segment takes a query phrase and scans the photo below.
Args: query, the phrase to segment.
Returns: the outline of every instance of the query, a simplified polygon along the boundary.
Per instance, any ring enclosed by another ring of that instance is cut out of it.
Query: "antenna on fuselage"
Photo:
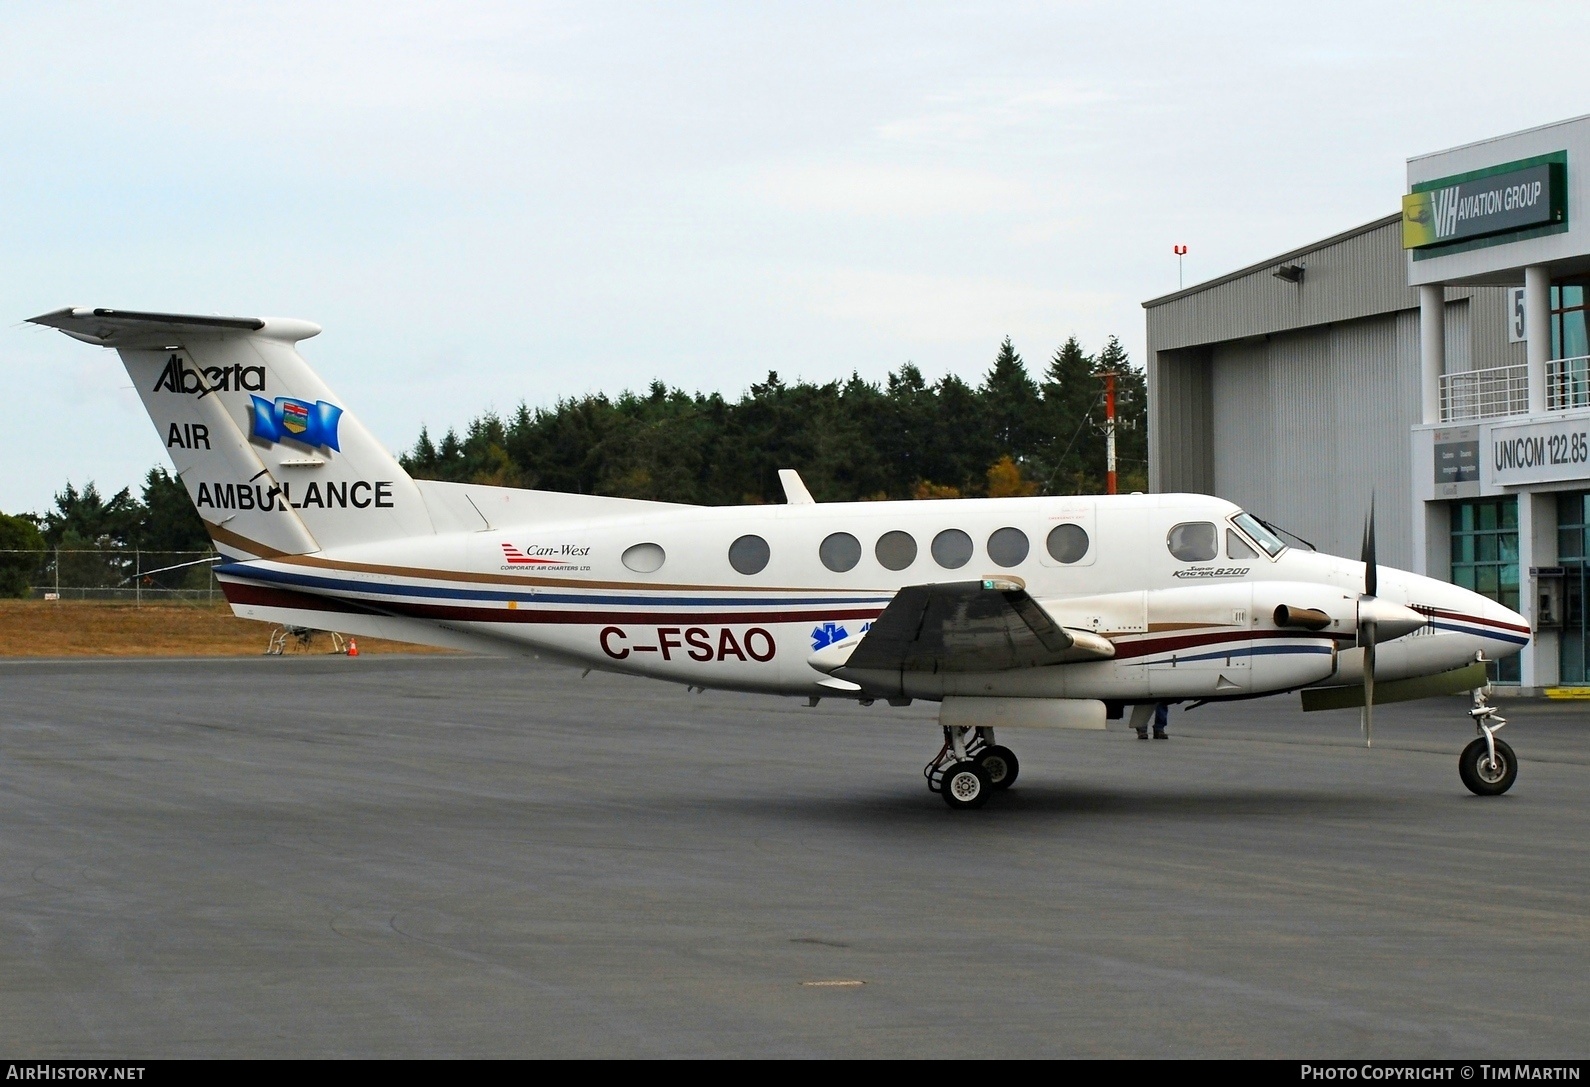
[[[787,504],[794,505],[815,504],[815,500],[801,478],[797,470],[791,469],[780,469],[778,473],[779,479],[785,494]]]

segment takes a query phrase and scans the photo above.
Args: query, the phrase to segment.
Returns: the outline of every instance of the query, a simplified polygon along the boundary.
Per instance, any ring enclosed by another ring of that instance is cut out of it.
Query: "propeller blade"
[[[1363,645],[1364,657],[1364,704],[1361,725],[1367,748],[1372,748],[1372,726],[1376,645],[1376,624],[1372,620],[1361,625],[1360,640]]]
[[[1376,536],[1374,518],[1374,497],[1372,493],[1369,512],[1367,517],[1361,554],[1365,569],[1364,595],[1360,599],[1360,620],[1358,630],[1358,641],[1363,651],[1363,670],[1364,702],[1360,726],[1368,749],[1372,747],[1373,703],[1377,638],[1377,624],[1373,616],[1377,610],[1378,570],[1376,555]],[[1366,610],[1371,617],[1363,617]]]
[[[1374,516],[1374,501],[1372,496],[1371,505],[1366,524],[1362,553],[1362,560],[1365,565],[1365,593],[1369,596],[1376,596],[1378,588],[1378,575],[1376,557],[1376,538]]]

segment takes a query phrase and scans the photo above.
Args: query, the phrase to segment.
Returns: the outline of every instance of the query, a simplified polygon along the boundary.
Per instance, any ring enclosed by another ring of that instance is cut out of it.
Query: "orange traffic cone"
[[[346,654],[351,657],[358,657],[359,651],[356,640],[357,639],[349,638]]]

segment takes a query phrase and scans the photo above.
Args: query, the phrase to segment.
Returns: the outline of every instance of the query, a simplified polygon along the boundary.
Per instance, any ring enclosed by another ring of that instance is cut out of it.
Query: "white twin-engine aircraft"
[[[820,698],[940,701],[944,746],[925,771],[930,785],[954,808],[976,807],[1017,778],[1017,757],[994,740],[996,725],[1096,729],[1126,715],[1141,729],[1160,702],[1235,700],[1303,689],[1304,707],[1363,706],[1366,742],[1377,681],[1380,702],[1472,689],[1479,735],[1459,760],[1463,782],[1478,794],[1504,793],[1517,775],[1514,754],[1493,733],[1503,722],[1485,702],[1484,661],[1515,653],[1531,635],[1523,616],[1458,586],[1375,564],[1372,517],[1361,562],[1290,547],[1261,521],[1220,498],[1184,494],[816,504],[794,471],[782,472],[787,505],[717,508],[417,480],[349,412],[294,348],[320,328],[302,320],[229,318],[65,308],[31,319],[87,343],[116,348],[222,558],[216,572],[236,615],[268,622],[474,650],[525,652],[582,667],[714,688]]]

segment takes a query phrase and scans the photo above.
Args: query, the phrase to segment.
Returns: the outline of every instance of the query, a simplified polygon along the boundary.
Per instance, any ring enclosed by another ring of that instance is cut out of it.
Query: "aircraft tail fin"
[[[293,319],[224,317],[67,308],[29,319],[85,342],[116,348],[189,494],[218,548],[231,557],[274,557],[435,532],[420,490],[391,454],[357,420],[299,354],[295,344],[319,333],[319,325]]]

